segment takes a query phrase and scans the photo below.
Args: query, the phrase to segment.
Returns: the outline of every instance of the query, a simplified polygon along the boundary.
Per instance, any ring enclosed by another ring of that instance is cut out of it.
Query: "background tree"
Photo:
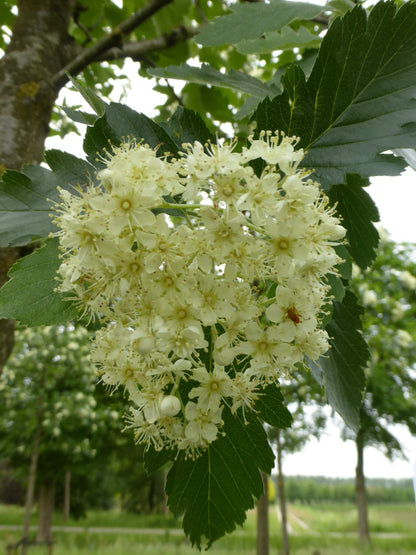
[[[277,487],[281,517],[282,551],[283,555],[289,555],[290,547],[285,478],[283,471],[283,462],[286,454],[300,451],[311,437],[319,438],[326,425],[327,417],[322,407],[326,402],[324,390],[313,377],[310,372],[303,371],[296,374],[296,379],[282,384],[282,392],[293,418],[293,422],[291,426],[285,429],[276,429],[271,432],[275,434],[277,469]]]
[[[414,244],[397,244],[385,237],[380,244],[377,258],[371,269],[364,271],[355,268],[352,282],[357,295],[366,309],[363,325],[363,331],[369,346],[371,354],[366,373],[367,382],[364,400],[360,415],[360,426],[356,433],[352,435],[350,430],[344,429],[344,435],[355,440],[357,451],[356,486],[356,500],[358,512],[359,536],[361,540],[368,541],[369,534],[364,468],[364,448],[370,445],[380,449],[390,458],[396,455],[403,455],[403,449],[396,435],[395,426],[400,425],[406,427],[413,436],[416,432],[416,288],[416,264],[414,256],[415,248]]]
[[[85,493],[89,489],[86,485],[96,463],[98,452],[102,455],[112,447],[112,436],[118,440],[122,426],[121,415],[109,402],[101,402],[95,369],[89,360],[89,332],[83,328],[69,325],[25,329],[18,332],[16,345],[0,380],[0,401],[3,408],[0,418],[0,451],[3,459],[7,459],[15,477],[27,483],[27,510],[30,514],[36,480],[39,512],[38,529],[38,541],[50,540],[52,516],[56,490],[62,490],[65,479],[72,474],[72,490],[77,491],[77,482],[82,484]],[[69,488],[67,488],[64,503],[69,506]],[[72,507],[79,512],[84,507],[77,502]]]
[[[281,552],[285,555],[289,555],[290,551],[289,530],[285,480],[283,469],[283,462],[286,454],[297,452],[301,450],[312,436],[319,439],[326,426],[327,416],[323,408],[326,404],[324,389],[320,386],[308,370],[304,368],[295,373],[292,380],[282,380],[281,385],[282,394],[288,405],[291,417],[280,423],[280,427],[273,428],[267,425],[266,429],[270,443],[274,445],[276,453],[277,481],[277,493],[280,512],[281,534],[282,539]],[[269,527],[268,523],[269,497],[265,488],[264,493],[260,499],[257,508],[257,555],[266,555],[269,551]]]

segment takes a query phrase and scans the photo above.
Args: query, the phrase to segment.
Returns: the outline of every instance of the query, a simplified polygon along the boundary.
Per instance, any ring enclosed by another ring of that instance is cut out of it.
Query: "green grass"
[[[85,518],[77,520],[72,519],[64,521],[62,515],[58,514],[54,520],[54,525],[82,526],[89,527],[94,526],[134,528],[176,528],[180,527],[180,521],[171,515],[155,514],[144,514],[122,513],[117,509],[105,511],[90,511]]]
[[[409,511],[409,506],[403,505],[392,506],[386,505],[370,507],[370,519],[372,530],[375,532],[401,532],[409,534],[416,534],[416,507],[413,506]]]
[[[334,505],[330,504],[314,505],[297,505],[291,506],[290,510],[297,516],[307,523],[311,529],[321,533],[335,532],[340,533],[355,533],[357,529],[357,514],[354,506],[347,504]],[[369,507],[369,518],[371,531],[374,533],[393,533],[416,534],[415,526],[416,520],[416,508],[411,505],[375,505]]]
[[[354,507],[350,505],[291,505],[289,510],[309,526],[309,530],[305,530],[289,515],[289,520],[295,532],[290,538],[291,548],[291,555],[312,555],[316,549],[322,555],[409,555],[416,552],[416,508],[411,505],[370,506],[370,522],[374,535],[370,547],[362,547],[356,539],[356,515]],[[87,518],[69,523],[78,526],[147,527],[162,527],[167,530],[161,535],[139,534],[117,534],[71,533],[55,532],[53,555],[193,555],[199,552],[190,546],[182,534],[173,533],[170,528],[179,526],[175,519],[161,515],[124,515],[116,511],[91,511]],[[244,528],[224,537],[214,544],[209,552],[213,555],[253,555],[256,551],[256,511],[250,511]],[[280,529],[275,508],[271,507],[269,524],[271,541],[270,553],[278,555],[280,543]],[[0,524],[21,524],[23,512],[21,508],[0,506]],[[17,541],[20,537],[20,531],[0,531],[0,553],[5,553],[6,544]],[[31,547],[28,555],[44,555],[48,553],[46,547]],[[378,532],[401,535],[398,537],[377,537]],[[57,514],[53,524],[62,524],[61,517]]]
[[[11,505],[6,505],[0,504],[0,525],[12,525],[19,524],[23,522],[23,508],[19,506]],[[36,521],[34,518],[34,515],[32,515],[33,523],[34,525]]]
[[[194,555],[199,552],[190,546],[182,537],[173,536],[151,537],[124,536],[82,535],[56,534],[54,547],[53,551],[54,555],[128,555],[134,554],[147,555]],[[315,550],[319,550],[320,555],[409,555],[416,552],[416,542],[395,539],[373,540],[372,545],[366,549],[360,546],[357,540],[350,538],[330,538],[323,536],[295,536],[290,538],[291,550],[292,555],[311,555]],[[224,538],[213,545],[209,552],[213,555],[253,555],[255,551],[255,538],[251,536],[239,535],[232,535],[228,538]],[[28,555],[45,555],[48,550],[44,547],[31,547]],[[280,540],[276,537],[272,538],[270,552],[275,554],[279,552]]]
[[[176,528],[180,527],[180,521],[176,519],[171,515],[153,514],[143,514],[123,513],[117,509],[109,510],[93,510],[89,511],[85,518],[77,519],[70,518],[68,521],[64,521],[62,514],[58,512],[54,514],[53,524],[57,525],[91,527],[99,526],[106,527],[144,528],[158,527],[169,528]],[[24,508],[12,505],[4,505],[0,504],[0,524],[5,525],[14,525],[23,523]],[[35,508],[32,512],[30,521],[32,525],[36,525],[38,516]]]

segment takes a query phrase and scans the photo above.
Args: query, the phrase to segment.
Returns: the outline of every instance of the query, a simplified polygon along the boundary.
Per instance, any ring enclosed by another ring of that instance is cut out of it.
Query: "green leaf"
[[[275,31],[268,33],[263,37],[255,40],[244,40],[237,45],[237,49],[240,53],[244,54],[265,53],[277,50],[286,50],[294,48],[318,48],[322,40],[319,36],[308,31],[305,27],[301,26],[297,31],[288,26],[284,26],[280,32]]]
[[[334,247],[337,254],[342,258],[342,262],[336,267],[339,272],[340,276],[346,280],[350,280],[352,276],[352,263],[350,255],[348,251],[344,245],[338,245]]]
[[[47,237],[50,232],[56,230],[49,216],[52,204],[48,199],[57,200],[57,186],[61,184],[56,176],[48,169],[38,166],[32,166],[28,165],[20,172],[9,170],[4,173],[0,185],[0,247],[25,245],[37,239]]]
[[[398,12],[393,1],[376,4],[368,16],[362,6],[357,6],[343,17],[335,20],[324,37],[310,77],[306,80],[302,70],[295,66],[290,67],[283,78],[284,92],[271,101],[267,99],[260,105],[254,117],[257,121],[258,129],[279,129],[291,136],[300,136],[300,146],[308,150],[303,165],[315,169],[315,177],[327,188],[334,184],[343,183],[345,173],[358,173],[363,176],[382,175],[397,175],[404,167],[403,161],[395,156],[380,154],[390,149],[412,147],[416,142],[416,107],[416,2],[405,3]]]
[[[241,108],[236,112],[235,117],[235,121],[239,121],[248,116],[252,114],[257,108],[259,101],[259,99],[255,97],[251,96],[248,96]]]
[[[54,200],[58,202],[58,186],[63,188],[92,180],[95,168],[86,162],[77,158],[73,155],[55,150],[47,151],[45,158],[53,171],[40,166],[30,165],[24,166],[21,172],[9,170],[4,173],[0,185],[0,247],[25,245],[35,240],[46,237],[52,232],[57,231],[50,217]]]
[[[279,63],[281,62],[282,66],[278,67],[271,79],[266,82],[263,98],[268,96],[272,97],[276,94],[280,94],[283,89],[282,83],[281,83],[287,64],[282,58],[284,55],[279,56]],[[247,116],[252,114],[256,109],[258,105],[258,98],[252,96],[247,98],[244,104],[237,112],[235,116],[235,120],[240,120]],[[310,74],[314,62],[317,54],[316,50],[309,50],[303,54],[302,60],[299,62],[299,66],[304,71],[306,75]]]
[[[97,119],[92,127],[88,127],[83,142],[83,149],[87,156],[89,162],[95,166],[100,167],[104,166],[104,162],[101,158],[109,149],[111,140],[108,134],[104,117]]]
[[[203,64],[200,68],[184,64],[178,66],[169,66],[162,68],[154,68],[147,70],[152,76],[179,79],[189,82],[211,85],[235,90],[249,94],[262,99],[268,94],[272,95],[278,92],[278,88],[272,84],[268,85],[261,81],[245,73],[231,69],[226,73],[222,73],[207,64]]]
[[[106,109],[104,115],[96,121],[93,127],[88,128],[84,142],[84,149],[92,162],[96,163],[97,154],[102,153],[110,148],[110,144],[115,145],[121,144],[121,141],[131,139],[142,140],[152,148],[159,148],[160,153],[163,154],[167,152],[177,154],[177,146],[175,142],[169,135],[164,128],[143,114],[140,114],[128,107],[117,103],[111,103]]]
[[[77,185],[87,183],[93,181],[96,168],[84,160],[78,158],[72,154],[53,149],[45,152],[45,159],[48,164],[58,179],[61,188],[65,188],[69,185]]]
[[[326,277],[327,281],[330,286],[330,290],[327,295],[334,298],[333,299],[341,303],[345,295],[345,289],[341,279],[333,274],[328,274]]]
[[[218,46],[237,43],[243,40],[258,38],[267,31],[277,31],[289,23],[297,19],[310,19],[322,12],[322,6],[304,2],[293,2],[281,0],[275,0],[268,4],[256,3],[235,4],[229,7],[233,13],[217,18],[204,27],[200,33],[195,37],[196,41],[206,46]]]
[[[394,154],[395,154],[404,158],[404,159],[411,168],[416,171],[416,150],[414,149],[393,149]]]
[[[145,450],[143,456],[143,460],[145,468],[148,473],[154,472],[158,470],[162,467],[169,463],[171,460],[175,458],[177,451],[170,450],[165,448],[159,451],[157,451],[151,446]]]
[[[237,525],[243,524],[246,510],[253,507],[256,498],[260,497],[263,492],[262,478],[259,469],[269,473],[273,466],[274,457],[263,428],[257,418],[249,415],[246,424],[242,416],[232,415],[226,408],[223,413],[225,435],[214,442],[195,460],[179,456],[172,466],[167,478],[166,489],[169,505],[174,514],[183,514],[183,527],[191,542],[201,548],[202,542],[207,542],[207,547],[227,532],[233,531]]]
[[[329,0],[327,3],[326,7],[328,7],[333,10],[339,13],[344,14],[354,8],[355,4],[353,1],[349,0]]]
[[[62,295],[55,291],[57,284],[56,273],[60,265],[58,244],[58,240],[54,238],[47,240],[43,246],[27,256],[19,260],[14,264],[9,273],[10,279],[0,290],[0,318],[9,318],[17,320],[23,324],[29,326],[50,325],[63,323],[77,318],[77,311],[72,303],[64,300]]]
[[[332,319],[326,328],[330,338],[330,350],[315,363],[310,363],[312,371],[319,383],[324,383],[328,401],[331,405],[342,417],[347,425],[354,430],[358,430],[360,421],[360,410],[365,382],[364,370],[370,357],[367,345],[360,332],[361,325],[360,320],[361,308],[357,303],[355,296],[347,289],[342,303],[334,302]]]
[[[93,125],[97,119],[97,115],[84,112],[86,111],[75,110],[71,108],[62,106],[62,108],[65,113],[72,121],[83,124]]]
[[[209,130],[200,115],[191,110],[178,107],[173,115],[165,125],[161,124],[168,132],[171,137],[175,140],[180,149],[183,143],[193,143],[198,140],[201,144],[205,144],[208,141],[215,141],[215,137]]]
[[[377,230],[372,223],[380,220],[378,210],[369,194],[362,188],[369,184],[367,179],[363,179],[358,175],[349,173],[346,177],[346,183],[338,185],[334,185],[327,193],[331,203],[337,205],[337,211],[342,217],[342,224],[347,230],[347,238],[351,255],[360,267],[364,269],[375,259],[379,239],[379,235]]]
[[[261,393],[256,403],[255,408],[258,413],[259,418],[268,424],[276,428],[283,429],[291,426],[293,419],[291,414],[284,404],[284,399],[279,387],[272,385],[268,385]]]
[[[112,138],[121,141],[131,136],[137,139],[141,139],[152,148],[160,147],[160,151],[164,153],[169,152],[176,153],[176,146],[174,142],[162,127],[143,114],[138,113],[126,106],[112,102],[107,109],[105,115],[105,123]]]
[[[103,116],[104,112],[107,105],[93,90],[88,87],[83,86],[78,80],[74,79],[71,75],[67,74],[69,79],[74,87],[82,96],[85,100],[98,116]]]
[[[215,130],[217,126],[214,122],[215,120],[227,123],[233,121],[234,115],[231,106],[235,105],[236,101],[235,93],[230,90],[206,86],[201,86],[194,83],[188,83],[183,88],[181,94],[184,104],[195,111],[207,114],[207,120]],[[234,97],[232,100],[229,96]]]

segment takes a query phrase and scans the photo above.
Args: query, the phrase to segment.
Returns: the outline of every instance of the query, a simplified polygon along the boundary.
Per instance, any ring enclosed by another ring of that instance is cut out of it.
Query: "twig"
[[[85,26],[83,24],[80,20],[80,16],[82,12],[86,11],[87,9],[83,4],[77,3],[74,10],[73,17],[74,22],[79,29],[83,32],[85,36],[85,40],[82,44],[83,47],[90,42],[91,42],[92,38],[89,29]]]
[[[200,16],[203,23],[206,24],[208,23],[208,20],[205,15],[201,7],[199,0],[194,0],[195,6]]]
[[[122,46],[114,46],[95,59],[95,61],[107,61],[117,59],[121,59],[129,57],[136,61],[142,60],[145,56],[151,52],[163,50],[172,47],[178,43],[194,36],[199,32],[199,28],[188,28],[181,26],[168,33],[155,38],[141,41],[124,43]]]
[[[181,96],[176,93],[173,87],[167,78],[165,79],[166,85],[170,91],[170,92],[179,105],[180,106],[184,107],[184,104]]]
[[[329,18],[326,16],[322,15],[318,15],[311,19],[312,22],[318,23],[323,25],[326,27],[328,27],[329,23]]]
[[[130,33],[166,5],[174,0],[149,0],[151,1],[127,19],[122,22],[110,33],[88,48],[84,49],[79,55],[56,74],[52,84],[58,89],[64,86],[68,81],[67,72],[71,75],[76,75],[91,63],[98,60],[107,51],[113,47],[121,44],[124,36]]]

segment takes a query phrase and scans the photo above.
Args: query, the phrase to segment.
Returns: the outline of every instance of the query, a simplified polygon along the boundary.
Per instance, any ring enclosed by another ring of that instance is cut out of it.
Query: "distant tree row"
[[[355,503],[355,490],[354,479],[335,479],[320,477],[310,477],[296,476],[294,477],[287,477],[285,483],[287,501],[294,503]],[[367,482],[367,492],[368,502],[372,504],[403,503],[414,503],[414,494],[411,479],[396,480],[370,479]]]
[[[83,516],[90,507],[109,509],[116,501],[123,510],[134,512],[156,512],[165,508],[165,497],[163,492],[164,476],[162,471],[147,475],[143,463],[143,450],[135,446],[129,430],[121,434],[123,426],[121,416],[125,410],[123,391],[116,391],[110,396],[106,393],[89,358],[90,332],[83,327],[71,325],[51,326],[18,330],[14,350],[0,378],[0,406],[4,408],[0,413],[0,502],[22,503],[25,495],[28,516],[33,503],[38,502],[38,541],[47,541],[51,533],[53,509],[62,507],[65,518]]]

